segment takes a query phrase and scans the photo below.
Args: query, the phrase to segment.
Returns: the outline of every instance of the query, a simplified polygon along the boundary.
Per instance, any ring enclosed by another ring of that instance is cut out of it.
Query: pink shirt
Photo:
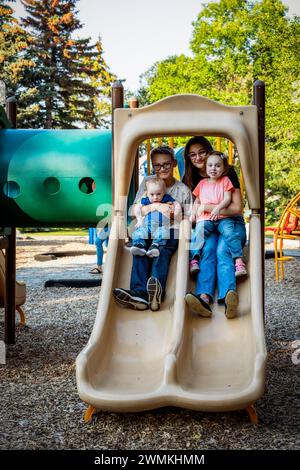
[[[224,191],[234,191],[235,189],[229,178],[226,175],[211,183],[207,178],[201,180],[193,192],[193,195],[200,199],[201,204],[218,204],[224,200]],[[200,220],[206,220],[210,218],[210,213],[205,212],[197,217],[197,221]],[[219,218],[226,218],[230,216],[220,215]]]

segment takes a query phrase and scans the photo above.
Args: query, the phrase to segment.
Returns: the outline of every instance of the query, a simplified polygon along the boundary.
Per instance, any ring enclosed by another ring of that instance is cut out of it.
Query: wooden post
[[[6,261],[5,272],[6,280],[6,291],[5,314],[4,340],[6,344],[15,344],[15,319],[16,299],[15,300],[16,291],[16,228],[11,226],[11,232],[8,236],[8,246],[5,259]],[[16,128],[16,116],[17,112],[16,99],[13,97],[7,99],[6,104],[6,112],[13,128]]]
[[[114,188],[115,170],[115,166],[114,143],[114,113],[115,109],[124,107],[124,89],[121,81],[119,80],[118,80],[113,83],[112,88],[112,200],[113,208],[115,203],[114,198]]]
[[[139,150],[137,150],[134,168],[133,175],[134,186],[135,194],[137,193],[139,185]],[[128,102],[129,102],[129,107],[132,109],[137,108],[139,107],[139,103],[137,98],[135,97],[131,97]]]
[[[150,175],[151,171],[150,172],[151,161],[150,157],[151,149],[151,142],[149,138],[147,141],[147,175]]]
[[[261,229],[261,237],[262,259],[262,275],[263,297],[263,307],[264,305],[264,288],[265,266],[265,256],[264,241],[265,235],[264,231],[265,223],[265,82],[258,80],[254,81],[253,94],[253,104],[257,106],[258,114],[258,134],[259,156],[259,176],[260,198]]]

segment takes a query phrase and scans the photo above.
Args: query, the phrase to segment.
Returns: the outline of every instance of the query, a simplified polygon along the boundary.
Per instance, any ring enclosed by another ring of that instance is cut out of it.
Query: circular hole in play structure
[[[4,184],[3,191],[6,196],[14,199],[18,197],[20,193],[20,188],[19,184],[14,181],[9,181]]]
[[[60,183],[58,179],[54,177],[48,177],[48,178],[44,180],[43,185],[47,193],[52,195],[58,193],[60,189]]]
[[[94,179],[93,179],[89,177],[85,177],[81,179],[79,183],[79,187],[80,191],[86,194],[90,194],[94,192],[96,188]]]

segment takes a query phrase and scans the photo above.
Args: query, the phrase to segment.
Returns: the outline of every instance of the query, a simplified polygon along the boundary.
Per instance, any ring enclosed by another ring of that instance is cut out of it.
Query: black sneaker
[[[144,256],[146,254],[146,250],[144,245],[141,243],[137,243],[133,245],[132,246],[130,249],[131,254],[137,256]]]
[[[125,308],[128,308],[138,310],[145,310],[149,308],[149,306],[147,300],[138,292],[130,290],[126,290],[121,288],[115,288],[113,291],[113,295],[117,304]]]
[[[151,244],[151,245],[148,250],[146,254],[147,256],[152,258],[160,256],[159,245],[155,244]]]
[[[199,295],[194,294],[190,292],[185,295],[185,300],[191,310],[201,316],[204,317],[208,318],[212,316],[212,311],[208,303],[203,300]]]
[[[158,279],[154,277],[150,277],[147,283],[148,301],[151,310],[154,311],[158,311],[160,308],[162,292],[162,288],[160,283]]]

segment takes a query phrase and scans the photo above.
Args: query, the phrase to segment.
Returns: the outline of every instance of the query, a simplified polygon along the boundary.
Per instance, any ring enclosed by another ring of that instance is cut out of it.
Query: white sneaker
[[[133,245],[130,249],[131,254],[137,256],[144,256],[146,254],[146,250],[143,246]]]
[[[152,244],[149,248],[146,254],[147,256],[151,258],[158,257],[160,255],[160,251],[159,250],[158,245],[154,244]]]

